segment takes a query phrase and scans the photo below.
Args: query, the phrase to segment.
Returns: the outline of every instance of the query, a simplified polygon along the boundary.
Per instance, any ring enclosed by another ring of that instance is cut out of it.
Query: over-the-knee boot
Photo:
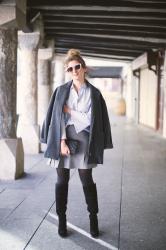
[[[88,210],[90,214],[89,213],[90,223],[90,232],[92,237],[97,237],[99,236],[98,221],[97,215],[98,211],[98,203],[97,192],[96,185],[95,183],[90,185],[84,186],[83,185],[83,190],[85,195],[85,199],[87,204],[87,210]]]
[[[67,235],[66,215],[67,206],[68,192],[68,184],[56,184],[56,211],[58,216],[59,222],[58,228],[58,232],[61,237],[66,237]]]

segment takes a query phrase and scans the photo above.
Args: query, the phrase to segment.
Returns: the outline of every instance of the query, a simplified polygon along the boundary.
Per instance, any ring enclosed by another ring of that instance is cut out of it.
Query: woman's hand
[[[64,113],[69,113],[70,114],[71,113],[71,109],[66,105],[64,105],[63,110]]]
[[[62,139],[61,142],[61,146],[60,144],[61,148],[61,152],[59,152],[63,155],[67,155],[66,156],[70,155],[70,151],[65,141],[65,139]]]

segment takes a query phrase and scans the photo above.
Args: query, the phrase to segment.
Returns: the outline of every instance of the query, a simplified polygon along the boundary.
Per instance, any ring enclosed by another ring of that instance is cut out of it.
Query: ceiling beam
[[[80,50],[80,51],[82,55],[82,56],[86,56],[99,58],[103,58],[113,60],[119,60],[117,61],[121,60],[130,62],[128,61],[134,61],[132,60],[136,58],[130,57],[120,56],[105,54],[100,54],[87,52],[84,50]],[[57,47],[55,51],[55,53],[66,54],[66,52],[69,50],[65,48],[59,48]]]
[[[120,36],[125,37],[123,36],[140,37],[148,37],[152,39],[154,38],[162,39],[166,39],[166,33],[160,32],[156,32],[138,31],[118,30],[102,29],[89,29],[87,25],[87,28],[73,28],[75,27],[70,28],[70,31],[73,35],[73,33],[77,34],[81,34],[94,35],[98,36],[103,35],[107,35]],[[55,35],[60,33],[63,34],[67,33],[69,30],[69,28],[67,27],[53,27],[45,26],[45,32],[51,34]]]
[[[147,2],[147,3],[156,2],[156,0],[129,0],[133,2]],[[157,2],[160,2],[160,3],[165,3],[165,0],[159,0]],[[126,0],[123,0],[123,1],[126,1]],[[128,1],[128,0],[127,1]]]
[[[109,44],[107,44],[103,46],[100,45],[102,44],[95,44],[95,45],[91,43],[85,43],[81,42],[79,43],[75,43],[75,47],[79,49],[80,48],[85,47],[83,48],[96,49],[107,49],[108,52],[113,50],[114,51],[127,52],[131,52],[136,54],[140,54],[145,51],[142,49],[136,48],[138,49],[133,49],[121,47],[118,48],[113,46]],[[69,41],[64,42],[56,40],[56,46],[64,48],[67,47],[71,47],[69,48],[73,47],[73,42]]]
[[[108,53],[113,51],[116,52],[120,52],[118,51],[125,52],[127,55],[127,52],[130,52],[136,55],[141,54],[148,50],[149,49],[143,48],[140,49],[138,48],[134,50],[129,48],[119,47],[116,46],[116,47],[111,44],[107,45],[109,44],[100,45],[102,44],[96,43],[95,45],[91,43],[79,43],[72,41],[74,42],[64,42],[56,40],[56,44],[55,47],[57,46],[63,48],[72,48],[74,47],[78,49],[83,48],[88,49],[93,49],[97,50],[99,49],[103,49],[107,50]]]
[[[55,28],[67,28],[71,30],[73,28],[83,29],[87,29],[88,28],[92,30],[97,28],[103,30],[111,30],[118,31],[116,30],[131,31],[149,32],[153,32],[166,33],[166,27],[145,27],[137,25],[138,26],[133,26],[121,25],[117,26],[116,24],[112,25],[113,24],[107,25],[96,25],[95,23],[89,24],[88,25],[84,23],[75,23],[73,26],[73,23],[67,22],[61,23],[63,22],[56,23],[56,25],[55,27],[55,23],[47,22],[47,20],[44,20],[44,24],[46,28],[47,27],[51,29],[52,27]]]
[[[92,1],[94,2],[87,0],[70,0],[70,5],[74,5],[81,6],[83,5],[88,6],[101,6],[123,7],[128,7],[147,8],[164,8],[166,7],[166,3],[163,1],[143,1],[119,0],[103,0],[105,1],[98,0]],[[29,0],[28,2],[28,6],[34,7],[47,6],[56,6],[60,5],[63,6],[67,6],[69,5],[69,1],[67,0],[59,1],[51,0],[47,0],[47,5],[45,0],[39,0],[33,1],[35,0]]]
[[[118,20],[115,19],[110,17],[108,21],[108,18],[104,18],[104,17],[99,19],[97,18],[91,18],[73,17],[66,17],[65,20],[63,16],[59,16],[55,18],[49,16],[45,16],[44,20],[48,23],[54,23],[55,25],[58,23],[64,23],[69,22],[73,24],[73,25],[76,24],[80,23],[81,24],[89,24],[104,25],[108,26],[112,24],[117,25],[137,26],[148,27],[166,27],[166,20],[154,20],[144,19],[142,18],[141,20],[135,19],[134,23],[133,20],[134,19],[122,19],[118,18]]]
[[[135,59],[135,57],[125,56],[121,56],[114,54],[116,55],[110,54],[95,53],[97,52],[95,51],[90,52],[85,50],[80,50],[81,54],[84,55],[94,57],[94,56],[97,57],[102,58],[113,59],[120,60],[133,61],[131,60]],[[58,48],[58,46],[55,50],[55,53],[60,53],[67,54],[65,53],[69,50],[65,48]]]
[[[78,14],[75,10],[65,10],[67,9],[61,10],[52,10],[52,9],[48,11],[47,10],[43,10],[42,13],[43,16],[48,16],[48,15],[52,17],[60,16],[67,17],[65,16],[72,17],[86,17],[84,18],[91,17],[98,18],[100,19],[104,17],[107,18],[113,18],[117,19],[120,18],[124,18],[129,19],[127,18],[138,19],[143,19],[141,18],[147,19],[149,18],[159,20],[166,20],[166,18],[165,13],[157,12],[141,12],[137,13],[130,11],[123,12],[121,11],[106,11],[108,10],[102,11],[98,10],[94,11],[93,8],[92,9],[86,10],[80,10]]]
[[[116,39],[105,38],[99,37],[92,37],[90,38],[85,36],[75,35],[64,35],[53,36],[52,34],[50,37],[48,33],[46,37],[49,38],[47,39],[52,38],[56,40],[54,41],[63,41],[67,42],[69,41],[74,43],[79,43],[83,42],[87,44],[91,44],[89,43],[93,44],[91,45],[98,44],[101,46],[105,46],[107,45],[116,47],[131,48],[131,49],[133,48],[138,49],[136,48],[143,49],[158,48],[165,48],[166,46],[166,44],[160,43],[157,44],[152,42],[153,41],[148,42],[142,41],[137,41],[133,42],[132,40]]]
[[[131,57],[135,58],[136,57],[140,55],[142,53],[138,52],[132,52],[128,51],[118,50],[103,48],[95,47],[96,46],[89,48],[88,47],[83,45],[81,46],[78,44],[73,47],[82,51],[90,52],[91,53],[104,54],[120,56]],[[57,43],[55,47],[55,51],[57,48],[62,49],[67,49],[67,50],[72,48],[72,46],[68,45],[64,46],[60,45]]]
[[[130,61],[141,54],[151,49],[155,49],[166,48],[166,0],[119,0],[70,0],[70,4],[68,0],[34,0],[27,0],[29,13],[39,13],[43,17],[45,36],[46,39],[54,39],[57,53],[66,53],[67,50],[71,48],[78,48],[84,55],[94,57]]]
[[[166,46],[166,39],[164,38],[147,37],[139,36],[141,37],[124,36],[116,35],[112,35],[106,34],[108,35],[97,34],[99,35],[93,34],[89,34],[88,37],[89,39],[94,38],[100,38],[104,40],[105,39],[118,40],[116,41],[123,40],[121,41],[126,43],[130,42],[135,43],[137,42],[139,44],[141,43],[154,44],[158,45],[160,42],[165,48]],[[69,32],[63,33],[65,32],[58,32],[54,35],[65,35],[79,37],[81,36],[84,40],[84,37],[87,37],[87,34],[85,33],[79,34],[68,31]],[[47,33],[50,35],[52,34]]]
[[[66,10],[83,11],[83,10],[86,11],[90,10],[90,8],[94,10],[92,11],[106,11],[112,13],[113,11],[128,12],[128,11],[137,13],[138,14],[140,12],[147,12],[152,13],[150,12],[157,13],[166,13],[166,7],[164,6],[159,5],[158,9],[157,7],[152,8],[151,4],[149,4],[149,6],[145,8],[145,6],[142,8],[136,7],[134,4],[134,7],[128,7],[124,6],[124,7],[115,6],[111,6],[95,5],[88,6],[84,4],[80,5],[72,5],[72,4],[64,6],[62,5],[55,5],[55,2],[54,5],[47,5],[41,6],[43,5],[36,6],[32,6],[29,8],[34,9],[39,11],[46,10],[59,10],[63,11]]]

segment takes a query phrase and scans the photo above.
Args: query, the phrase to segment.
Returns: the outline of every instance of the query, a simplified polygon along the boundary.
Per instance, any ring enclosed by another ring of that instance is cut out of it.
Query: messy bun
[[[76,49],[70,49],[69,51],[68,49],[67,56],[68,57],[77,56],[81,56],[80,53],[80,51]]]
[[[68,50],[65,60],[65,66],[67,66],[69,62],[75,60],[79,62],[80,64],[81,62],[82,67],[85,68],[86,68],[86,65],[84,60],[81,55],[79,50],[75,49],[72,49]]]

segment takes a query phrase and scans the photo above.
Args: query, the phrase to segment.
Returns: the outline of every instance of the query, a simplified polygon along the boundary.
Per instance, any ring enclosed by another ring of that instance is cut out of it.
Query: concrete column
[[[163,116],[163,137],[165,137],[166,139],[166,52],[165,50],[164,64],[163,75],[164,89],[164,108],[163,113],[164,111]]]
[[[25,152],[31,154],[39,153],[39,126],[37,123],[37,53],[37,49],[39,42],[40,36],[39,32],[28,33],[24,33],[20,31],[18,33],[18,47],[20,51],[20,55],[19,57],[21,61],[20,64],[20,76],[22,87],[21,85],[22,92],[21,90],[22,98],[22,106],[20,112],[19,124],[18,133],[23,139],[23,143]]]
[[[59,86],[65,83],[65,74],[64,61],[64,57],[55,55],[54,60],[53,58],[54,68],[54,76],[53,81],[54,89]]]
[[[53,49],[51,48],[46,48],[44,49],[39,49],[38,52],[38,123],[41,130],[41,127],[45,118],[48,107],[50,101],[51,93],[51,80],[50,82],[51,76],[51,60],[53,56]],[[41,145],[41,149],[42,151],[45,149],[44,146]]]
[[[17,61],[17,31],[14,29],[0,29],[0,179],[15,179],[19,177],[23,174],[24,170],[24,157],[22,141],[20,138],[16,138],[16,128],[17,124],[16,113],[16,83]]]

